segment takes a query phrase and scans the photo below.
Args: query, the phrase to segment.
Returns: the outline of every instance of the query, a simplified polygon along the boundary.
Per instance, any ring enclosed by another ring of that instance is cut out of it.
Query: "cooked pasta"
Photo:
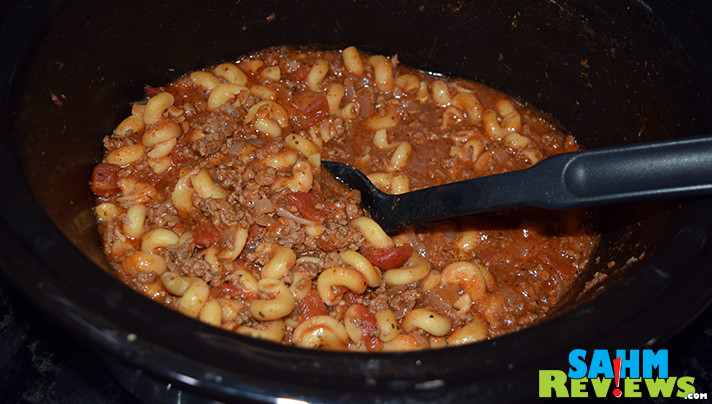
[[[322,159],[348,162],[361,170],[382,190],[396,195],[430,186],[528,167],[549,155],[578,149],[574,141],[534,111],[500,93],[470,81],[426,73],[399,64],[397,56],[363,54],[353,46],[337,51],[274,47],[190,73],[162,87],[146,87],[146,99],[132,105],[129,116],[104,138],[105,156],[92,172],[91,187],[97,197],[95,211],[110,266],[121,280],[147,296],[204,323],[250,337],[307,348],[375,352],[438,348],[476,342],[515,331],[540,321],[564,295],[588,260],[597,240],[584,215],[519,209],[412,226],[388,234],[361,208],[359,191],[351,191],[320,167]]]

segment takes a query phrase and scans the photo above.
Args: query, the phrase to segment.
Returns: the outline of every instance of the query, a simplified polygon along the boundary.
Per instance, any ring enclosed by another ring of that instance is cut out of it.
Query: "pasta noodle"
[[[201,279],[195,278],[188,284],[187,288],[180,298],[178,305],[178,310],[187,316],[197,318],[200,312],[207,301],[210,293],[210,289],[206,282]]]
[[[290,248],[279,246],[269,245],[268,248],[274,251],[274,255],[272,257],[263,267],[261,271],[261,278],[270,278],[279,279],[296,263],[296,255]],[[260,247],[265,246],[263,243]]]
[[[143,205],[133,205],[127,210],[126,214],[122,229],[124,234],[130,237],[135,239],[141,236],[143,232],[144,227],[144,223],[146,216],[146,207]]]
[[[242,326],[237,329],[236,332],[243,335],[275,342],[280,342],[283,338],[286,328],[286,326],[283,320],[275,320],[277,321],[266,322],[265,325],[256,327]]]
[[[167,92],[163,92],[156,95],[147,101],[143,115],[144,121],[147,125],[156,124],[161,119],[164,112],[173,105],[175,99],[173,95]]]
[[[367,284],[365,280],[358,271],[342,267],[333,267],[322,272],[319,276],[317,282],[317,288],[319,295],[325,304],[332,306],[338,303],[339,298],[342,293],[341,288],[349,288],[353,293],[361,294],[366,290]]]
[[[405,74],[397,76],[395,80],[395,84],[407,93],[412,93],[416,91],[420,88],[420,81],[416,75],[410,74]]]
[[[406,141],[402,141],[396,148],[391,156],[390,163],[387,168],[390,171],[398,171],[402,170],[408,161],[413,149],[410,143]]]
[[[450,332],[451,322],[448,317],[426,309],[413,309],[407,314],[403,320],[403,330],[410,333],[416,329],[421,329],[435,336],[445,336]]]
[[[390,269],[383,274],[384,281],[389,285],[405,285],[417,282],[423,279],[429,274],[431,267],[431,263],[421,257],[414,251],[406,263],[406,266],[400,268]]]
[[[222,322],[222,308],[219,302],[214,299],[209,299],[202,308],[199,314],[199,320],[203,322],[217,327],[221,326]]]
[[[315,92],[321,92],[321,84],[329,69],[329,63],[324,59],[318,59],[310,71],[307,77],[307,83],[310,89]]]
[[[247,84],[248,79],[244,72],[236,65],[231,63],[224,63],[215,67],[213,71],[216,76],[221,78],[229,83],[231,83],[243,86]]]
[[[126,136],[132,133],[139,133],[144,130],[145,126],[143,119],[139,116],[135,115],[131,115],[119,124],[114,131],[114,134],[121,136]]]
[[[218,83],[215,87],[211,89],[209,97],[207,106],[208,110],[214,110],[224,104],[247,88],[238,84],[228,83]]]
[[[115,150],[108,154],[105,160],[108,163],[120,166],[127,166],[136,162],[143,157],[144,153],[144,149],[141,145],[135,144],[137,145],[132,145],[124,146]]]
[[[228,196],[228,192],[217,185],[215,183],[205,169],[202,169],[197,173],[189,178],[195,192],[203,198],[221,199]]]
[[[446,106],[450,104],[451,98],[447,83],[441,80],[435,80],[431,85],[432,96],[434,101],[441,106]]]
[[[343,348],[348,340],[348,334],[344,325],[329,316],[314,316],[299,324],[294,331],[292,338],[296,346],[311,348],[317,348],[322,347],[332,349],[336,349]]]
[[[387,342],[393,339],[397,336],[398,332],[398,328],[396,320],[393,311],[389,309],[384,309],[386,310],[381,310],[376,313],[376,319],[380,332],[379,337],[382,341]]]
[[[198,71],[190,74],[190,77],[195,85],[207,90],[212,90],[221,83],[217,77],[210,73],[202,71]]]
[[[136,271],[146,273],[152,273],[158,275],[163,274],[167,268],[165,261],[161,256],[140,251],[135,251],[127,256],[123,263],[124,269],[135,272]]]
[[[355,251],[351,250],[345,250],[339,254],[340,258],[347,264],[357,270],[370,287],[376,287],[380,284],[381,278],[381,273],[379,269],[375,267],[362,255]]]
[[[270,81],[279,81],[281,77],[281,72],[279,66],[271,66],[262,70],[260,74],[262,78],[263,78]]]
[[[376,247],[385,248],[395,246],[392,240],[374,220],[365,216],[352,220],[351,225],[359,230],[370,244]]]
[[[178,243],[178,236],[170,230],[159,228],[147,232],[143,237],[141,244],[141,251],[152,253],[157,248],[167,247]]]
[[[352,46],[345,48],[342,52],[343,61],[346,69],[353,74],[359,76],[363,75],[364,71],[364,66],[358,51],[355,47]]]
[[[368,59],[374,70],[374,80],[378,89],[383,92],[391,91],[394,81],[392,69],[390,62],[384,55],[374,55]]]
[[[143,145],[147,147],[154,147],[159,144],[175,139],[181,134],[181,129],[179,125],[172,121],[166,121],[145,132],[142,138]]]
[[[257,284],[258,293],[265,293],[271,296],[268,298],[255,300],[250,303],[250,311],[255,319],[262,321],[270,321],[280,319],[291,313],[295,306],[295,300],[288,287],[283,283],[277,279],[263,278]]]

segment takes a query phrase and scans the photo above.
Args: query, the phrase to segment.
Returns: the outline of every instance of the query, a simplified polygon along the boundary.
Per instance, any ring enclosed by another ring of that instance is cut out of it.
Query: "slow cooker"
[[[537,397],[539,369],[566,369],[571,349],[655,348],[687,325],[712,302],[712,200],[703,198],[651,202],[600,208],[601,243],[576,286],[546,321],[528,329],[480,343],[438,350],[385,354],[340,353],[299,349],[246,338],[194,321],[143,297],[117,281],[106,268],[91,208],[93,200],[87,183],[93,166],[102,157],[102,139],[130,110],[130,102],[142,98],[144,86],[168,83],[183,73],[270,46],[313,44],[337,50],[352,44],[369,53],[396,54],[403,63],[426,70],[476,80],[531,104],[556,118],[586,148],[703,134],[712,132],[712,38],[707,22],[712,16],[712,5],[698,1],[639,0],[569,1],[350,0],[341,2],[239,1],[188,2],[128,1],[108,4],[87,1],[7,2],[3,5],[0,169],[3,174],[0,202],[1,273],[6,286],[18,292],[101,357],[107,368],[138,369],[145,379],[168,386],[198,400],[290,402],[400,402],[519,401]]]

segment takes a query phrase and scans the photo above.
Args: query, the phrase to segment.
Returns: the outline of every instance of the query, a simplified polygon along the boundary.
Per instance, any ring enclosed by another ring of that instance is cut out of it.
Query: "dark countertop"
[[[140,402],[112,378],[85,347],[35,309],[25,304],[22,298],[0,291],[0,370],[0,403],[136,403]],[[700,393],[712,393],[712,307],[708,309],[685,329],[661,347],[669,349],[669,368],[671,376],[694,376],[696,389]],[[655,402],[665,400],[649,400]],[[601,347],[612,349],[616,347]]]
[[[37,310],[29,306],[19,297],[5,293],[0,289],[0,380],[0,403],[129,403],[139,403],[136,399],[109,376],[87,349]]]

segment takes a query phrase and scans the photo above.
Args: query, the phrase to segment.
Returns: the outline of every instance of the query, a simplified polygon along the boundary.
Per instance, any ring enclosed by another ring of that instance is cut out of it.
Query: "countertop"
[[[0,291],[0,382],[0,403],[80,403],[84,404],[133,403],[140,402],[110,377],[87,349],[36,309],[27,305],[20,297]]]

